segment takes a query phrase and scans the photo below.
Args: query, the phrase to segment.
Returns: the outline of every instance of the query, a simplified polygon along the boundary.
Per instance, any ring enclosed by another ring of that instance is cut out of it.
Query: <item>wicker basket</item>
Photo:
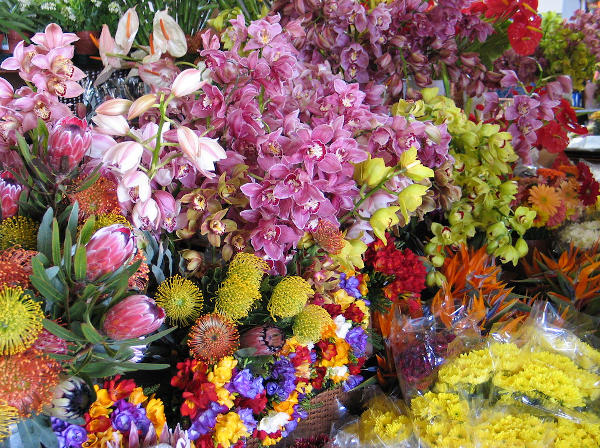
[[[355,393],[349,392],[345,392],[339,387],[334,389],[323,392],[314,397],[310,402],[311,408],[306,419],[301,420],[298,424],[297,428],[290,434],[279,442],[275,447],[278,448],[292,444],[296,439],[307,438],[325,433],[329,435],[333,423],[339,419],[339,405],[348,406],[359,397]],[[261,442],[257,439],[253,438],[248,440],[246,444],[248,448],[258,448]]]

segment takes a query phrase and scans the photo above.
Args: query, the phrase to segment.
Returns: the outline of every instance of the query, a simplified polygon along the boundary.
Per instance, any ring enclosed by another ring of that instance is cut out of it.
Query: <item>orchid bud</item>
[[[50,166],[57,172],[65,173],[73,170],[79,164],[90,147],[92,142],[92,131],[88,126],[87,122],[76,117],[61,118],[55,125],[50,133],[48,141],[48,153]]]
[[[129,121],[138,117],[149,110],[155,104],[157,99],[155,94],[151,93],[142,96],[134,101],[130,108],[127,117]]]
[[[109,337],[115,340],[132,339],[144,336],[157,330],[163,324],[165,317],[165,312],[162,308],[158,306],[154,300],[144,295],[133,295],[124,299],[109,309],[102,327],[104,333]]]
[[[210,177],[209,171],[215,171],[214,162],[224,159],[227,157],[225,152],[216,139],[212,139],[204,137],[198,137],[194,131],[186,127],[182,126],[177,131],[177,136],[184,155],[197,169]]]
[[[104,134],[119,136],[127,136],[130,130],[129,125],[126,119],[121,115],[103,115],[99,114],[91,118],[97,126],[94,131]]]
[[[393,169],[385,166],[385,162],[383,158],[376,158],[372,159],[369,155],[369,159],[359,163],[355,164],[354,173],[354,178],[359,185],[366,185],[370,188],[373,188],[386,178],[392,173]]]
[[[22,191],[22,187],[13,177],[9,172],[5,171],[0,173],[0,203],[1,207],[0,212],[0,218],[5,219],[14,216],[18,210],[18,203],[20,195]]]
[[[119,98],[106,101],[99,105],[96,109],[97,114],[109,116],[113,116],[124,115],[130,110],[130,106],[132,105],[132,101],[130,100]]]
[[[527,243],[523,238],[519,238],[515,244],[515,249],[517,250],[519,257],[523,257],[528,253],[529,249]]]
[[[120,267],[135,253],[135,238],[130,228],[120,224],[114,224],[109,226],[101,228],[94,233],[89,241],[86,245],[87,263],[87,277],[89,281],[94,281],[106,274],[116,271]]]
[[[116,144],[104,153],[103,162],[107,165],[115,167],[118,172],[122,174],[135,169],[139,165],[143,151],[143,146],[139,143],[131,141],[127,141]]]
[[[175,231],[177,224],[177,217],[180,211],[180,206],[179,201],[176,201],[170,193],[162,190],[158,190],[153,193],[153,198],[156,202],[160,211],[161,219],[161,227],[169,232]]]
[[[117,188],[117,194],[118,200],[122,203],[145,201],[150,198],[151,194],[150,180],[146,174],[140,171],[131,171],[123,176],[120,181]]]
[[[441,142],[441,133],[440,128],[432,124],[428,124],[425,128],[425,131],[428,136],[434,143],[439,145]]]
[[[176,97],[181,97],[189,95],[198,90],[207,82],[202,79],[202,72],[197,69],[186,69],[177,76],[173,82],[171,90],[172,94]]]
[[[159,227],[159,222],[161,217],[160,210],[157,203],[153,198],[147,199],[149,200],[137,202],[132,211],[132,220],[134,225],[141,230],[157,230]]]

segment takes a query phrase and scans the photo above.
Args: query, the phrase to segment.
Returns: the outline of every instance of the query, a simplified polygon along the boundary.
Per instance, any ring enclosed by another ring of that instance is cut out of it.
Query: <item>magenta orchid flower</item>
[[[31,39],[31,41],[40,46],[42,50],[49,51],[58,48],[67,46],[80,39],[74,33],[64,33],[59,25],[52,23],[45,28],[44,33],[36,33]]]

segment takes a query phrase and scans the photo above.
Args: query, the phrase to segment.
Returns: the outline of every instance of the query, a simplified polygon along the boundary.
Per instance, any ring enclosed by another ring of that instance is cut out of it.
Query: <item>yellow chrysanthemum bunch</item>
[[[5,250],[11,247],[18,246],[27,250],[35,250],[37,246],[37,235],[39,227],[39,224],[32,220],[31,218],[22,216],[15,216],[3,220],[0,224],[0,250]]]
[[[332,321],[331,317],[325,309],[317,305],[309,304],[301,312],[296,315],[293,325],[293,333],[297,340],[302,344],[315,343],[319,341],[324,330]]]
[[[218,290],[215,307],[217,312],[229,318],[234,321],[238,321],[247,316],[257,300],[261,299],[260,286],[263,277],[268,268],[268,264],[262,259],[252,254],[242,253],[238,253],[233,259],[230,264],[227,277]]]
[[[490,411],[484,416],[481,422],[474,427],[473,436],[475,444],[478,448],[494,448],[502,446],[511,447],[544,448],[548,446],[551,437],[552,423],[541,419],[528,413],[519,413]]]
[[[378,395],[369,401],[367,405],[367,410],[361,415],[358,428],[361,444],[371,444],[379,441],[388,444],[400,442],[408,439],[412,433],[412,425],[408,416],[403,414],[398,405],[391,399],[383,395]]]
[[[295,316],[302,311],[308,300],[315,293],[308,282],[299,276],[287,276],[276,285],[274,289],[268,305],[268,310],[275,321],[278,318],[290,318]]]

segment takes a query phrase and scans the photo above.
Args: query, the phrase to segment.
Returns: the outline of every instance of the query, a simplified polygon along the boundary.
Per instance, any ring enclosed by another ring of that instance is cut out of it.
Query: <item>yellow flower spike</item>
[[[421,164],[417,157],[417,148],[413,146],[409,149],[401,154],[399,163],[400,167],[406,170],[405,175],[406,176],[417,182],[434,176],[434,171],[431,169]]]
[[[385,235],[386,230],[399,223],[399,218],[396,213],[398,211],[402,208],[398,206],[390,206],[392,207],[383,208],[376,211],[370,218],[370,223],[376,236],[387,245],[387,241]],[[406,222],[408,220],[407,214],[405,215]]]
[[[383,158],[378,158],[372,159],[370,155],[368,159],[355,165],[354,172],[354,180],[356,180],[359,185],[366,185],[370,188],[374,188],[391,174],[393,170],[393,168],[385,166],[385,162]]]
[[[412,184],[407,187],[398,194],[398,200],[399,208],[406,222],[409,220],[408,213],[416,210],[422,203],[422,198],[425,194],[429,187],[424,185],[418,184]]]

